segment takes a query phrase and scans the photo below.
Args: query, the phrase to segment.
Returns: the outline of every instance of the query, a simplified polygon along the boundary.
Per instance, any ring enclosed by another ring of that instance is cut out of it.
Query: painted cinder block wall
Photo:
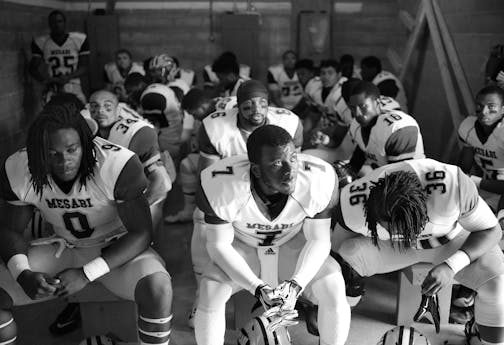
[[[27,67],[31,37],[47,32],[47,15],[51,9],[44,7],[21,5],[3,1],[0,5],[0,38],[3,43],[0,47],[0,78],[0,158],[4,158],[23,144],[26,127],[35,114],[40,96],[40,86],[28,76]],[[220,32],[220,12],[214,14],[214,41],[210,41],[208,9],[174,10],[130,10],[116,9],[119,28],[120,46],[131,49],[136,60],[141,60],[151,55],[166,51],[178,57],[184,66],[195,70],[200,82],[202,67],[222,51]],[[400,10],[406,10],[415,16],[419,0],[353,0],[339,1],[335,0],[330,7],[332,12],[332,55],[338,59],[344,53],[352,53],[357,61],[364,56],[372,54],[382,58],[385,68],[391,68],[386,56],[386,48],[393,47],[401,56],[409,35],[397,17]],[[483,81],[483,67],[490,45],[504,42],[504,2],[499,0],[442,0],[440,4],[454,38],[463,65],[474,93],[479,89]],[[416,77],[410,76],[407,85],[418,88],[410,111],[417,118],[424,133],[426,150],[430,157],[441,158],[444,142],[453,131],[437,65],[431,43],[427,40],[425,58]],[[267,9],[260,9],[262,22],[259,38],[260,46],[260,59],[258,71],[253,71],[255,77],[264,80],[267,66],[279,62],[281,53],[289,48],[295,48],[296,40],[291,11],[293,7],[285,6],[285,0],[276,9],[274,0],[253,1],[254,4],[267,3]],[[66,11],[70,30],[84,31],[88,12],[84,11]],[[77,1],[64,1],[61,6],[71,4]],[[229,0],[229,9],[233,10],[233,2]],[[245,1],[237,1],[242,7]]]

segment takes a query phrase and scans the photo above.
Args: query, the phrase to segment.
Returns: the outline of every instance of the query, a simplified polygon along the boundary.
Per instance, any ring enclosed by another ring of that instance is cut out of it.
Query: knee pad
[[[475,299],[475,317],[477,324],[492,327],[504,327],[504,275],[500,275],[490,280],[481,286],[477,291],[477,295]]]
[[[352,267],[349,263],[342,258],[338,253],[331,251],[331,256],[339,263],[345,283],[346,295],[352,297],[356,297],[364,295],[365,291],[365,285],[363,277],[356,271]]]
[[[11,312],[7,310],[0,309],[0,345],[4,345],[13,344],[17,337],[17,328]]]

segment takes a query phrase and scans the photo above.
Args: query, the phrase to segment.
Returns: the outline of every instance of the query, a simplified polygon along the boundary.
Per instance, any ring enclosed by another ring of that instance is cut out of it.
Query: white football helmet
[[[291,341],[290,336],[286,327],[279,327],[274,331],[270,331],[268,326],[271,320],[263,315],[252,318],[240,331],[240,335],[237,340],[238,345],[291,345]]]
[[[431,344],[427,338],[422,334],[418,332],[415,328],[406,326],[397,326],[384,333],[384,334],[376,345],[429,345]]]

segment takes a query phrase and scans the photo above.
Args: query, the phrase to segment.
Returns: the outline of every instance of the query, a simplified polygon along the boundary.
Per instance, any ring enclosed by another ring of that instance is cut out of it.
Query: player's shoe
[[[465,324],[471,320],[474,316],[474,307],[458,307],[453,305],[452,304],[449,318],[450,323]]]
[[[417,322],[424,320],[426,320],[435,325],[436,333],[440,333],[440,320],[439,303],[437,294],[429,296],[422,294],[421,302],[419,307],[413,318],[414,321]]]
[[[464,331],[465,336],[466,340],[466,345],[482,345],[481,338],[474,316],[471,320],[466,323]]]
[[[55,321],[49,326],[49,330],[52,334],[57,336],[66,334],[71,332],[79,328],[81,324],[81,319],[80,308],[78,303],[68,303],[66,307],[63,310],[57,317]]]
[[[193,329],[195,328],[194,323],[194,321],[196,310],[197,309],[195,305],[191,310],[188,316],[188,318],[187,323],[190,328]]]
[[[346,294],[346,299],[352,309],[359,303],[363,296],[365,292],[365,285],[363,277],[358,274],[340,255],[332,251],[331,250],[331,255],[340,265],[345,282]]]
[[[462,285],[459,285],[458,289],[452,302],[453,305],[459,307],[469,307],[474,305],[475,295],[476,297],[476,291],[473,290],[466,287]]]

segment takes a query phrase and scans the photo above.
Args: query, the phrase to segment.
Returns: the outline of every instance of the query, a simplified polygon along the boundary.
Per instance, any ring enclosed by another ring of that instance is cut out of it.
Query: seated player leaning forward
[[[339,207],[335,210],[337,224],[334,229],[332,241],[333,249],[361,275],[366,276],[398,270],[419,262],[426,262],[434,264],[422,284],[422,294],[432,296],[455,280],[477,291],[475,303],[475,322],[468,331],[468,337],[476,333],[476,324],[482,340],[472,337],[471,344],[504,344],[504,256],[498,245],[501,235],[501,229],[491,209],[479,195],[475,183],[457,167],[428,159],[418,159],[386,165],[342,188]]]
[[[319,305],[317,317],[321,344],[344,344],[348,335],[350,320],[350,309],[346,301],[344,283],[339,266],[335,260],[329,256],[330,238],[330,211],[338,200],[338,189],[337,178],[332,166],[317,158],[297,153],[292,138],[286,130],[274,125],[266,125],[253,131],[247,142],[248,159],[243,155],[226,158],[203,170],[201,177],[201,188],[198,198],[198,205],[205,214],[207,225],[207,249],[213,261],[206,268],[200,284],[200,296],[195,318],[195,332],[198,345],[224,344],[225,322],[225,304],[232,294],[242,289],[246,289],[260,299],[266,307],[275,305],[275,297],[282,291],[288,291],[287,296],[279,302],[281,311],[293,311],[297,298],[302,294],[313,303]],[[284,281],[279,286],[278,279]]]
[[[138,327],[141,344],[169,344],[172,293],[170,276],[165,270],[163,261],[149,246],[153,229],[147,200],[143,192],[147,185],[142,165],[134,153],[100,138],[94,138],[85,120],[76,108],[65,105],[45,107],[28,130],[27,148],[12,154],[0,169],[0,196],[7,201],[2,217],[3,224],[0,230],[0,254],[8,269],[1,269],[0,343],[13,344],[17,336],[16,325],[10,310],[13,305],[23,305],[55,297],[64,298],[80,290],[96,279],[120,298],[136,301],[138,308]],[[35,206],[53,227],[56,241],[63,250],[57,251],[54,243],[31,247],[23,238],[23,231],[30,220]]]

